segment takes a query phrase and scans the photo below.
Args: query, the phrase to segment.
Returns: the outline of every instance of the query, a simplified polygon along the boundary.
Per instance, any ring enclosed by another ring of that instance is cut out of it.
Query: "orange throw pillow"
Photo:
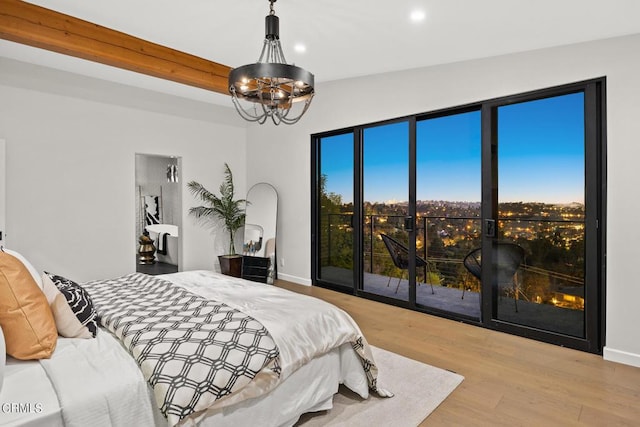
[[[55,349],[58,334],[54,318],[45,296],[23,263],[15,257],[4,252],[0,251],[0,325],[4,333],[6,344],[6,353],[14,358],[23,360],[49,358]]]

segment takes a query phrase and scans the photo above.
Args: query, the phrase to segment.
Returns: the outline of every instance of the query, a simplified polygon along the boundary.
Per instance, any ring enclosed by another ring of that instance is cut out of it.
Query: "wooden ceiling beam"
[[[228,95],[228,77],[231,67],[153,43],[148,41],[64,14],[19,0],[0,0],[0,38],[19,43],[96,62]]]

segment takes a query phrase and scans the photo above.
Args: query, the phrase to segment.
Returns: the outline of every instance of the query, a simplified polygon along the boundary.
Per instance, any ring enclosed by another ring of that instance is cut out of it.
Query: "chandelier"
[[[274,6],[275,0],[270,0],[270,11],[265,20],[265,39],[259,59],[256,63],[242,66],[231,70],[229,77],[229,89],[235,108],[243,119],[261,124],[265,123],[269,117],[277,126],[281,123],[290,124],[296,124],[307,110],[314,95],[314,75],[299,67],[287,64],[283,52],[279,38],[279,18],[275,15]]]

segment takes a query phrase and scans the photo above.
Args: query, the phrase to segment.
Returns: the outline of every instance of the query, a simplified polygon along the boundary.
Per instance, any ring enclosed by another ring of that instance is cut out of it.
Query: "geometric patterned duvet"
[[[217,400],[244,387],[265,367],[279,375],[278,349],[269,333],[262,324],[251,317],[222,303],[205,299],[157,277],[134,273],[116,279],[87,282],[82,285],[92,298],[101,325],[117,336],[139,365],[144,377],[153,389],[157,405],[172,425],[193,413],[207,409]]]

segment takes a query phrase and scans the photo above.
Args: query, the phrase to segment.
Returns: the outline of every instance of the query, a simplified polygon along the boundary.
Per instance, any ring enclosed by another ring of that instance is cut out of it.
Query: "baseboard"
[[[636,354],[610,348],[605,346],[603,350],[603,358],[606,360],[624,364],[636,367],[640,367],[640,354]]]
[[[283,273],[278,272],[277,274],[277,278],[281,280],[287,281],[303,285],[309,286],[313,285],[310,279],[301,278],[299,277]]]

